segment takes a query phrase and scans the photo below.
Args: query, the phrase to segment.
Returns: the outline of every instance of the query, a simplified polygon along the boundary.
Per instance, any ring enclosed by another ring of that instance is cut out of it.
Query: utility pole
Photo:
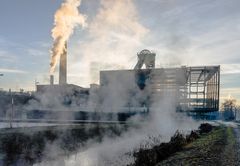
[[[0,73],[0,76],[4,76],[4,74]],[[2,90],[1,88],[0,91]]]
[[[37,86],[39,83],[36,78],[35,81],[35,91],[37,91]]]
[[[237,107],[236,106],[234,107],[235,111],[235,119],[234,119],[236,122],[237,118]]]
[[[13,114],[13,109],[14,101],[11,89],[10,90],[11,102],[11,106],[10,119],[10,128],[12,128]]]

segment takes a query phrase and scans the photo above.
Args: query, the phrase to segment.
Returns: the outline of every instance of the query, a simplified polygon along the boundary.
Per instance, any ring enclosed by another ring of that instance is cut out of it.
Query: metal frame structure
[[[170,68],[154,69],[151,71],[150,86],[152,89],[152,98],[157,98],[153,96],[153,95],[162,96],[169,96],[173,98],[175,95],[175,99],[177,102],[177,109],[181,111],[202,112],[211,112],[219,110],[220,74],[220,66],[200,66],[198,67],[192,67]]]
[[[218,111],[219,109],[219,104],[220,84],[220,66],[205,66],[203,67],[189,67],[188,70],[188,84],[187,82],[188,90],[188,106],[189,110],[194,111],[207,112]]]

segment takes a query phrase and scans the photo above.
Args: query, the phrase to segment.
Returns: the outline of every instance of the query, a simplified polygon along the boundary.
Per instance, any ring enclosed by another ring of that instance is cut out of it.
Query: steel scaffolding
[[[190,67],[172,68],[168,68],[154,69],[151,71],[150,82],[150,86],[152,89],[152,95],[151,95],[153,99],[159,99],[161,95],[165,97],[170,95],[170,96],[174,97],[177,102],[177,106],[178,110],[184,111],[201,112],[210,112],[219,110],[219,98],[220,76],[220,66],[201,66],[197,67]]]
[[[188,70],[188,97],[189,103],[188,101],[188,106],[191,111],[202,111],[206,112],[217,111],[219,110],[219,106],[220,76],[220,66],[206,66],[204,67],[189,67]]]

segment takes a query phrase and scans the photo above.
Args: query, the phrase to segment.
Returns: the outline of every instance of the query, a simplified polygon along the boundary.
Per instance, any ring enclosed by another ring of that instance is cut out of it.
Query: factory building
[[[155,58],[156,54],[148,50],[143,50],[137,54],[139,60],[133,70],[118,70],[100,71],[100,78],[99,85],[92,85],[91,88],[85,88],[71,84],[67,84],[67,52],[66,48],[60,58],[59,73],[59,84],[54,84],[54,80],[53,76],[50,76],[50,85],[37,85],[37,92],[40,93],[50,92],[54,94],[58,93],[62,96],[70,96],[77,93],[80,101],[83,97],[87,104],[96,105],[92,109],[96,111],[97,109],[101,111],[117,111],[122,112],[134,110],[141,110],[146,108],[148,111],[155,103],[159,103],[167,98],[173,100],[177,110],[181,111],[202,112],[211,112],[219,110],[219,99],[220,77],[220,66],[207,66],[189,67],[183,66],[175,68],[155,68]],[[141,68],[145,65],[145,69]],[[89,99],[92,101],[87,101]]]
[[[106,104],[110,104],[114,107],[130,107],[134,108],[143,107],[151,107],[156,103],[161,103],[164,99],[168,98],[176,107],[180,111],[203,112],[211,112],[219,110],[219,97],[220,75],[220,66],[210,66],[188,67],[184,66],[176,68],[155,68],[155,54],[147,50],[143,50],[138,54],[138,62],[133,70],[122,70],[104,71],[100,71],[100,87],[102,92],[108,92],[104,94],[105,98],[108,98]],[[144,64],[145,64],[146,69],[141,69]]]
[[[121,102],[124,102],[120,105],[135,107],[143,107],[141,106],[151,107],[151,105],[164,99],[168,98],[175,101],[177,109],[180,111],[187,111],[210,112],[219,110],[219,100],[220,66],[211,66],[191,67],[187,67],[183,66],[178,68],[164,68],[152,69],[130,70],[100,71],[100,86],[103,91],[109,92],[108,97],[113,105],[115,101],[119,105],[118,97]]]

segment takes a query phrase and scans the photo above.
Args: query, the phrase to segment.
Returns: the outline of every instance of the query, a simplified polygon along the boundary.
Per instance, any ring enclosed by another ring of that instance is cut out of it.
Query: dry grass
[[[236,142],[234,136],[233,129],[228,127],[221,126],[216,128],[213,131],[208,134],[203,134],[200,138],[185,146],[183,150],[179,152],[167,159],[157,164],[157,166],[166,166],[170,165],[172,166],[176,165],[193,166],[205,165],[212,166],[226,166],[226,165],[230,166],[234,166],[236,161],[236,156],[235,149],[234,147]]]
[[[203,123],[205,124],[201,124],[198,131],[193,131],[188,135],[186,136],[181,133],[178,131],[172,136],[170,141],[166,143],[163,143],[156,145],[149,149],[145,149],[141,147],[138,151],[134,152],[133,156],[135,157],[135,163],[131,165],[136,166],[155,166],[155,165],[171,156],[177,152],[181,151],[186,150],[187,145],[193,141],[199,138],[201,134],[205,134],[212,131],[213,128],[214,127],[207,123]],[[187,156],[181,156],[183,157],[187,159]],[[174,164],[174,161],[173,163],[170,164]]]

